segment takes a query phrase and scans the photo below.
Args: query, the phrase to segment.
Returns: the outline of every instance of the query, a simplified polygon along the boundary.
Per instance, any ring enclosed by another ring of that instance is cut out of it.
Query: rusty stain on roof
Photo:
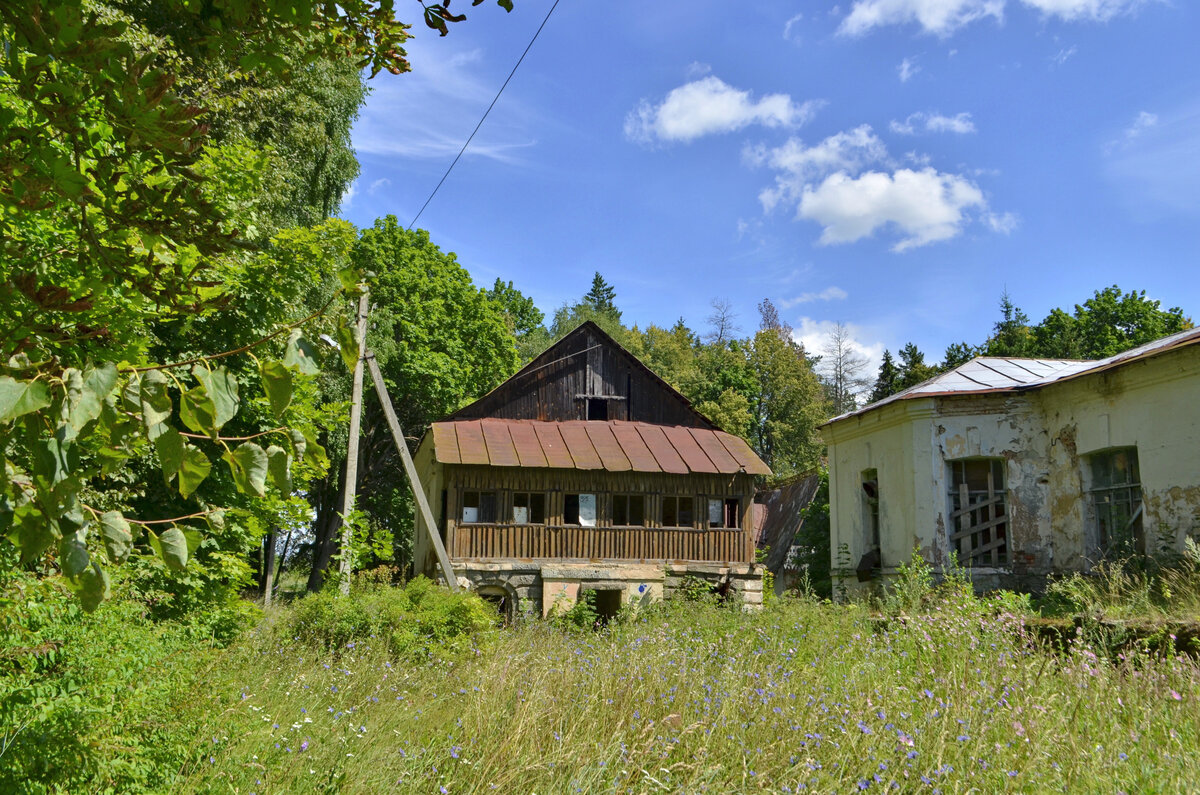
[[[752,474],[770,474],[770,470],[753,452],[744,440],[722,431],[623,421],[582,421],[548,422],[526,420],[483,419],[440,422],[432,424],[436,460],[441,463],[560,468],[617,471],[730,474],[741,472]]]

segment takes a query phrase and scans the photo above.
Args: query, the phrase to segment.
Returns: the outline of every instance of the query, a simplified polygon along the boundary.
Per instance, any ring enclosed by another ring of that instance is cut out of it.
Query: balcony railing
[[[751,536],[740,528],[718,529],[682,529],[629,527],[601,528],[565,526],[487,524],[463,524],[451,528],[450,556],[457,559],[531,559],[681,561],[745,563],[753,561]]]

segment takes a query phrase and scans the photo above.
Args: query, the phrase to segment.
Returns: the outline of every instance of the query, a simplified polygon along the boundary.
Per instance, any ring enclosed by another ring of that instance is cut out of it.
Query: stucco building
[[[1200,535],[1200,329],[1191,329],[1103,360],[1091,361],[979,358],[928,381],[824,424],[822,431],[829,450],[832,566],[842,571],[834,580],[854,591],[866,581],[894,576],[897,564],[909,560],[915,547],[931,565],[946,566],[952,551],[970,571],[978,589],[1005,588],[1038,592],[1050,573],[1087,570],[1102,558],[1182,549],[1185,538]]]
[[[489,394],[433,425],[420,444],[414,460],[458,582],[495,601],[506,614],[549,612],[573,605],[588,591],[595,592],[598,612],[611,613],[624,604],[659,599],[691,578],[749,604],[762,604],[762,566],[755,564],[752,509],[756,476],[771,473],[743,439],[723,432],[691,407],[686,399],[590,321],[574,330]],[[414,559],[418,571],[434,572],[434,556],[424,526],[418,528]]]

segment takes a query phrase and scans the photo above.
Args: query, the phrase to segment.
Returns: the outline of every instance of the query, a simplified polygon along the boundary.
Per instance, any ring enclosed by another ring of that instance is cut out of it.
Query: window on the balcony
[[[596,527],[597,503],[596,494],[584,493],[567,493],[564,499],[564,524],[588,527]]]
[[[516,524],[545,524],[545,494],[536,492],[514,492],[512,496],[512,522]]]
[[[663,527],[692,527],[694,523],[694,498],[688,497],[667,496],[662,498],[661,523]]]
[[[496,521],[497,511],[497,497],[495,492],[477,491],[463,491],[461,518],[461,523],[491,523]]]
[[[641,495],[616,494],[612,498],[612,525],[617,526],[625,526],[640,527],[645,525],[645,497]]]
[[[708,502],[708,528],[738,528],[739,510],[739,500],[735,498],[724,499],[720,498],[710,498]]]

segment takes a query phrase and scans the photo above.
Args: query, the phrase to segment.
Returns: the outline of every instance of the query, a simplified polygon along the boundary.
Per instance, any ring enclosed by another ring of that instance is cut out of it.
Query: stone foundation
[[[587,590],[605,595],[606,604],[642,605],[679,595],[691,588],[706,588],[740,604],[746,609],[760,609],[763,601],[763,566],[756,564],[721,564],[685,562],[658,564],[611,561],[580,563],[553,561],[507,561],[499,562],[465,561],[453,563],[453,568],[460,586],[495,601],[510,620],[526,617],[544,617],[571,608]]]

